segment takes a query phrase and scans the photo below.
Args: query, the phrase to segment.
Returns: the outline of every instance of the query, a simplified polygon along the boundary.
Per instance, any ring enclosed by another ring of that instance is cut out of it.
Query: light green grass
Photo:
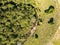
[[[24,45],[45,45],[45,43],[46,43],[52,39],[54,34],[55,34],[56,30],[58,26],[57,25],[57,19],[56,14],[57,16],[56,8],[53,13],[47,14],[43,11],[48,8],[50,5],[54,5],[55,8],[56,6],[56,4],[52,1],[54,0],[44,0],[46,1],[42,0],[40,1],[42,1],[39,6],[39,7],[41,10],[42,11],[37,13],[40,15],[38,15],[40,19],[41,17],[43,21],[42,24],[38,25],[36,31],[33,35],[33,36],[28,38],[26,42],[25,41]],[[54,19],[54,23],[55,24],[51,25],[47,23],[48,21],[52,16]],[[34,34],[38,34],[38,38],[36,39],[34,36]]]
[[[60,45],[60,39],[56,40],[52,43],[55,45]]]

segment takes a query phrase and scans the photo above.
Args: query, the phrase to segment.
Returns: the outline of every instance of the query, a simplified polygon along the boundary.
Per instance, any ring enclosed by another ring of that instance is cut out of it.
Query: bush
[[[48,23],[53,24],[54,24],[54,20],[55,19],[51,18],[50,19],[48,22]]]
[[[45,10],[45,13],[52,13],[54,10],[54,6],[50,5],[48,9]]]
[[[35,34],[35,38],[38,38],[38,34]]]

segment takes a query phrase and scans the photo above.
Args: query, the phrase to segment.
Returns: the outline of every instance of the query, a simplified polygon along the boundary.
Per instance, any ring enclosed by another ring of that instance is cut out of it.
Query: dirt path
[[[53,40],[57,40],[60,39],[60,27],[59,25],[58,29],[55,34],[53,38]]]
[[[31,30],[26,33],[26,40],[31,34],[32,36],[34,32],[35,32],[37,24],[38,18],[36,10],[35,11],[35,17],[36,21],[34,22],[32,28],[31,26]]]
[[[36,10],[35,11],[35,17],[36,21],[34,22],[32,27],[31,27],[30,31],[27,32],[25,36],[25,39],[27,39],[23,41],[18,44],[19,45],[23,45],[25,41],[26,42],[28,38],[28,37],[33,35],[36,29],[37,23],[38,18]]]
[[[59,26],[53,38],[51,39],[53,40],[49,40],[51,41],[46,44],[47,45],[54,45],[53,42],[54,41],[60,39],[60,26]]]

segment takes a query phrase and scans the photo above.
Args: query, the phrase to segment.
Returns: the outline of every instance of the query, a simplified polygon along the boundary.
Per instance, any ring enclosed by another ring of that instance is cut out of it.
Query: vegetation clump
[[[55,19],[51,18],[50,19],[48,22],[48,23],[53,24],[54,24],[54,20]]]
[[[15,41],[13,42],[20,41],[20,39],[22,36],[21,37],[22,34],[25,35],[26,32],[30,30],[32,26],[36,19],[35,20],[34,13],[35,15],[34,7],[30,4],[20,3],[18,4],[12,1],[8,2],[8,1],[4,3],[4,6],[3,3],[0,3],[0,44],[5,44],[5,42],[8,43],[9,43],[13,40]],[[1,35],[4,34],[6,36]],[[4,1],[3,0],[3,2],[4,2]],[[24,32],[24,33],[23,34],[23,32]],[[24,37],[25,36],[23,36],[23,37]],[[5,40],[2,40],[3,39]],[[8,44],[6,44],[6,45],[7,45]]]
[[[45,10],[45,13],[52,13],[54,10],[54,6],[50,5],[48,9]]]
[[[35,38],[38,38],[38,34],[35,34]]]

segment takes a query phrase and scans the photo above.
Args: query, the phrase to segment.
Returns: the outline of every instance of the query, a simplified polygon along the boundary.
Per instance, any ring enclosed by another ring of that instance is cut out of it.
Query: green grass
[[[60,39],[56,40],[52,43],[55,45],[60,45]]]
[[[42,22],[41,23],[43,24],[38,25],[36,29],[36,32],[32,35],[34,36],[29,37],[25,43],[23,44],[26,45],[44,45],[53,38],[54,35],[56,31],[58,26],[57,25],[57,19],[56,15],[57,15],[56,9],[53,9],[55,10],[51,13],[45,13],[44,11],[46,8],[47,10],[49,6],[52,5],[55,7],[56,7],[55,3],[51,0],[45,0],[47,1],[42,0],[40,0],[44,2],[42,3],[41,1],[39,8],[40,6],[41,12],[37,12],[39,17],[37,18],[42,18]],[[49,21],[52,16],[54,19],[54,24],[49,24],[48,21]],[[38,34],[38,38],[36,38],[35,39],[34,34]]]

